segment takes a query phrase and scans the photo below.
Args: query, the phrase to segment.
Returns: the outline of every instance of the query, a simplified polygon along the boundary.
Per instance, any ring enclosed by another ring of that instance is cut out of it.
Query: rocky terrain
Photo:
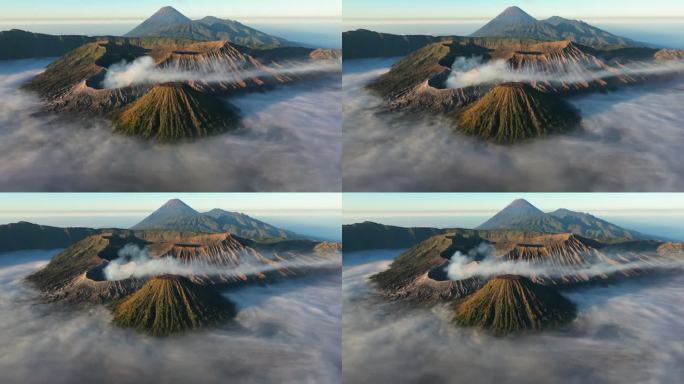
[[[340,244],[302,240],[290,241],[282,243],[261,243],[224,233],[211,234],[171,231],[146,231],[110,230],[86,238],[72,245],[54,257],[45,268],[29,276],[28,280],[43,292],[48,300],[64,300],[76,303],[107,303],[131,293],[144,284],[147,278],[156,274],[156,270],[143,275],[134,275],[114,280],[107,278],[106,269],[111,263],[120,261],[124,247],[133,245],[146,252],[151,260],[169,260],[174,262],[174,266],[186,270],[190,281],[207,285],[239,285],[269,281],[275,279],[305,275],[317,269],[334,268],[335,263],[340,260]]]

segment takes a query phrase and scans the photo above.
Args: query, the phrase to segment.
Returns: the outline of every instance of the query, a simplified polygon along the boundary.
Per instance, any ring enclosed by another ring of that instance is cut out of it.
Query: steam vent
[[[133,328],[141,332],[156,336],[164,336],[218,324],[234,317],[236,312],[233,304],[211,288],[198,285],[184,277],[172,275],[163,275],[152,279],[136,292],[120,301],[114,305],[114,322],[120,326]]]
[[[526,277],[514,275],[503,275],[492,279],[481,289],[458,304],[456,308],[455,323],[464,326],[472,326],[492,331],[496,335],[542,329],[562,325],[572,321],[576,316],[575,306],[553,288],[534,283]]]
[[[528,139],[571,130],[579,124],[580,117],[577,111],[565,101],[556,95],[543,93],[524,83],[504,83],[494,87],[479,100],[458,113],[456,117],[458,129],[467,134],[480,137],[485,140],[500,144],[511,144]]]
[[[237,128],[238,117],[237,113],[218,99],[193,89],[188,84],[180,83],[164,83],[155,86],[143,96],[128,107],[116,120],[116,128],[119,132],[131,135],[140,136],[146,139],[154,139],[168,142],[203,137]]]

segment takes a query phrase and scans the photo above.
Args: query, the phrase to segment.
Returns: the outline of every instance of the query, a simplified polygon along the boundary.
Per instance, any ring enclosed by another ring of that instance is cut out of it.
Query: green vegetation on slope
[[[27,222],[20,222],[0,225],[0,252],[5,252],[29,249],[47,249],[64,248],[91,235],[98,233],[100,230],[88,228],[62,228],[40,225]]]
[[[553,288],[534,283],[526,277],[511,275],[506,275],[493,278],[482,288],[456,305],[456,313],[454,321],[461,326],[473,326],[488,330],[498,335],[529,330],[537,330],[562,325],[572,321],[576,316],[576,307]]]
[[[128,107],[116,120],[116,130],[122,133],[165,142],[171,142],[189,138],[197,138],[227,131],[236,128],[238,123],[238,113],[220,100],[192,89],[189,85],[181,83],[163,83],[155,86],[143,96]]]
[[[230,319],[236,314],[235,306],[212,289],[195,284],[185,277],[169,275],[152,278],[139,290],[113,305],[114,323],[120,326],[133,328],[139,331],[156,336],[164,336],[214,325]]]
[[[512,144],[529,138],[545,136],[552,133],[564,132],[575,128],[580,120],[579,114],[566,102],[557,96],[540,92],[528,84],[524,83],[505,83],[495,87],[486,94],[479,100],[463,110],[455,113],[459,131],[499,144]]]
[[[67,35],[59,36],[29,32],[15,29],[7,31],[0,31],[0,60],[9,60],[31,58],[51,57],[60,56],[84,44],[95,40],[91,37],[74,35]]]

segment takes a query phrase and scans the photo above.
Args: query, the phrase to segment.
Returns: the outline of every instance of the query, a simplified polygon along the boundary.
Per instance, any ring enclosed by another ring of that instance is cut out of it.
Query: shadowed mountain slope
[[[63,228],[40,225],[22,221],[22,222],[0,225],[0,252],[7,252],[28,249],[47,249],[64,248],[91,235],[98,233],[101,230],[89,228]]]

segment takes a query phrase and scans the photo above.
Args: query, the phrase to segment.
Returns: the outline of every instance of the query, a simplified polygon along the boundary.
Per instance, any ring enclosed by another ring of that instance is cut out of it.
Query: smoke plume
[[[513,68],[504,60],[493,60],[482,63],[482,57],[458,57],[452,65],[452,71],[447,80],[446,84],[447,88],[460,88],[482,84],[510,82],[548,82],[552,84],[567,83],[571,84],[588,82],[622,75],[631,76],[675,73],[684,71],[684,60],[671,60],[655,63],[630,63],[614,68],[608,68],[581,61],[562,62],[558,61],[545,64],[554,69],[553,71],[546,71],[531,65],[524,65],[518,68]]]
[[[680,259],[653,260],[649,262],[642,260],[633,260],[625,261],[616,256],[607,255],[610,259],[619,260],[615,263],[609,263],[604,261],[573,266],[567,266],[549,265],[522,260],[498,260],[491,255],[492,246],[487,243],[483,243],[474,248],[466,254],[456,251],[445,268],[448,278],[456,281],[476,276],[484,278],[509,274],[531,277],[537,277],[541,276],[556,279],[574,275],[579,275],[589,278],[614,274],[623,271],[647,269],[672,269],[684,267],[684,260]]]
[[[243,70],[220,58],[201,61],[191,70],[180,67],[177,63],[157,66],[152,57],[142,56],[129,63],[124,62],[111,65],[108,69],[102,84],[106,88],[118,88],[140,84],[152,84],[168,82],[204,82],[208,83],[227,82],[236,82],[255,77],[283,75],[296,75],[321,72],[339,72],[341,68],[339,63],[322,61],[318,62],[299,62],[277,67],[265,67],[259,70]]]
[[[285,268],[302,268],[313,269],[339,266],[339,261],[317,257],[313,255],[304,255],[297,261],[274,261],[270,264],[250,264],[243,262],[237,266],[224,266],[195,261],[184,261],[172,257],[150,258],[147,247],[140,247],[135,244],[128,244],[118,251],[118,258],[111,261],[103,270],[106,279],[112,281],[121,280],[129,278],[140,278],[168,274],[186,276],[200,275],[205,276],[214,276],[223,275],[238,276],[245,275],[249,276]]]

